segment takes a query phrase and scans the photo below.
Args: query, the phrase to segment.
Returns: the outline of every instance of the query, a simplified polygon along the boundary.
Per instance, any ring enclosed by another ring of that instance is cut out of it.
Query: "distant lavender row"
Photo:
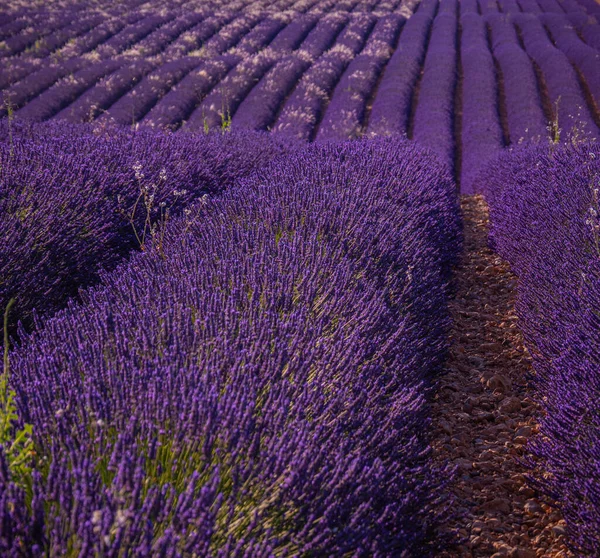
[[[562,140],[575,136],[579,139],[586,138],[590,139],[598,137],[598,128],[588,107],[576,73],[567,56],[553,45],[539,18],[528,14],[520,14],[514,17],[514,21],[521,33],[527,54],[531,57],[540,69],[552,104],[553,116],[558,122],[558,126],[562,131]]]
[[[7,137],[7,125],[3,122],[0,149],[0,232],[0,308],[5,308],[10,298],[18,299],[12,316],[30,326],[34,308],[39,314],[47,315],[64,305],[69,297],[76,295],[80,287],[97,281],[99,269],[114,267],[120,259],[143,242],[147,243],[151,235],[149,228],[164,220],[167,209],[175,216],[202,194],[222,191],[237,179],[289,150],[283,144],[268,136],[256,133],[179,137],[147,132],[134,134],[123,130],[110,130],[95,136],[90,128],[52,124],[12,129],[12,142]]]
[[[237,12],[244,12],[264,10],[279,12],[292,10],[301,13],[323,14],[333,11],[356,12],[376,12],[383,13],[398,12],[405,16],[413,11],[419,0],[221,0],[217,1],[203,0],[170,0],[160,3],[161,8],[171,10],[185,9],[191,11],[206,9],[212,12],[227,9]],[[110,0],[97,1],[93,0],[77,4],[71,0],[47,0],[44,4],[49,11],[62,10],[79,13],[89,10],[96,10],[116,16],[121,16],[136,8],[148,8],[148,4],[153,5],[145,0],[130,0],[124,4],[116,4]],[[30,20],[35,11],[27,0],[3,0],[0,4],[3,16],[0,20],[0,27],[20,18]],[[15,29],[20,29],[15,25]],[[23,26],[27,25],[26,21]]]
[[[458,4],[456,0],[442,0],[439,11],[434,20],[424,65],[422,78],[415,93],[417,102],[411,138],[423,145],[434,150],[444,162],[453,167],[455,150],[454,131],[454,104],[457,75],[458,22],[456,14]]]
[[[367,104],[373,93],[380,74],[393,52],[401,28],[404,23],[405,19],[395,14],[379,18],[363,50],[351,62],[336,87],[315,139],[320,141],[354,139],[362,135],[367,108]]]
[[[499,98],[494,60],[488,46],[487,31],[483,17],[475,14],[465,14],[461,19],[462,32],[460,50],[463,77],[462,86],[461,151],[461,192],[465,194],[474,194],[474,179],[480,168],[505,145],[498,110]]]
[[[451,505],[442,492],[449,471],[437,469],[429,458],[424,390],[442,363],[447,343],[446,272],[459,247],[457,198],[451,176],[432,154],[392,139],[311,147],[264,170],[221,196],[199,205],[193,215],[170,222],[161,248],[134,256],[127,265],[104,277],[104,285],[85,294],[83,304],[63,311],[11,355],[12,377],[23,419],[32,423],[39,455],[51,459],[42,472],[34,474],[32,510],[27,510],[24,493],[11,483],[6,467],[0,467],[0,548],[7,554],[24,545],[52,555],[83,554],[240,556],[319,555],[429,556],[436,546],[429,539]]]
[[[534,68],[528,55],[521,47],[516,30],[510,19],[498,14],[486,17],[486,21],[489,26],[492,49],[494,57],[498,64],[501,75],[501,83],[505,96],[506,123],[510,144],[518,144],[524,141],[536,141],[548,136],[547,128],[548,124],[545,117]]]
[[[425,56],[426,44],[432,20],[430,16],[420,11],[408,19],[402,30],[397,47],[387,65],[373,104],[368,125],[368,134],[373,135],[381,135],[396,134],[407,135],[415,84]]]
[[[368,38],[376,22],[376,18],[365,13],[352,16],[346,28],[339,35],[334,46],[314,62],[302,78],[286,103],[273,128],[275,132],[305,140],[313,139],[317,127],[323,116],[333,90],[347,67],[364,45]]]
[[[580,38],[574,28],[564,16],[552,14],[544,14],[540,19],[550,33],[554,43],[567,57],[572,64],[578,69],[582,76],[597,107],[600,107],[600,52],[585,44]]]
[[[202,130],[206,126],[210,128],[219,127],[225,119],[230,120],[235,113],[239,105],[254,86],[279,59],[297,48],[315,23],[312,19],[304,19],[288,25],[289,21],[283,16],[265,19],[255,30],[255,37],[245,45],[243,40],[237,50],[242,58],[240,62],[205,98],[191,115],[184,127],[188,131]]]
[[[534,360],[534,384],[542,409],[540,436],[534,441],[532,450],[544,475],[538,480],[542,489],[559,503],[567,523],[568,532],[577,555],[600,556],[600,494],[597,483],[600,471],[600,314],[600,147],[595,143],[585,144],[551,145],[546,144],[509,151],[496,161],[482,174],[480,187],[490,201],[493,244],[519,278],[517,310],[526,341]]]
[[[233,126],[259,130],[268,128],[276,118],[283,102],[303,74],[318,57],[322,55],[324,51],[334,43],[336,38],[347,22],[347,16],[343,14],[332,14],[321,18],[296,51],[280,60],[260,81],[251,91],[241,104],[233,118]]]

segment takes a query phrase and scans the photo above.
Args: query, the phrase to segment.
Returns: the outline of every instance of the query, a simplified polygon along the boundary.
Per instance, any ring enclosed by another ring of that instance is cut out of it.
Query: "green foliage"
[[[227,107],[223,106],[220,114],[221,118],[221,132],[224,133],[229,132],[231,129],[232,118],[230,110],[228,106]]]
[[[12,130],[12,122],[14,118],[14,109],[11,102],[10,96],[6,95],[4,102],[6,108],[8,120],[8,124],[9,144],[10,148],[9,149],[9,155],[12,160],[14,153],[14,144]]]
[[[15,300],[11,299],[6,308],[4,316],[4,347],[3,372],[0,378],[0,443],[3,447],[14,482],[30,492],[32,485],[32,471],[31,467],[34,451],[31,425],[25,424],[20,430],[15,426],[19,421],[15,398],[16,394],[9,386],[9,376],[10,372],[9,351],[8,317]]]
[[[559,126],[559,106],[561,98],[560,96],[556,99],[555,107],[554,116],[550,123],[549,122],[548,130],[550,133],[550,139],[551,143],[556,145],[560,142],[561,132],[562,130]]]

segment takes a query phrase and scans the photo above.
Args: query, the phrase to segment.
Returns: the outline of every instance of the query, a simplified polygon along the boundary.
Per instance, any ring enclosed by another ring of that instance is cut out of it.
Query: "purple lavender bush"
[[[162,248],[136,254],[125,266],[103,276],[103,285],[84,293],[82,305],[71,304],[10,354],[11,375],[22,419],[32,425],[36,444],[35,471],[27,488],[15,482],[4,461],[0,470],[0,547],[6,555],[28,547],[33,555],[84,554],[255,556],[345,554],[384,556],[429,556],[436,548],[429,538],[451,504],[442,498],[448,471],[436,469],[429,458],[424,390],[442,364],[447,341],[446,275],[459,247],[458,205],[453,179],[432,154],[414,145],[392,139],[310,147],[263,170],[168,224]]]
[[[287,152],[293,146],[260,133],[224,134],[177,137],[149,131],[134,133],[122,129],[106,130],[95,135],[92,128],[51,123],[38,126],[12,125],[11,136],[6,122],[1,131],[3,138],[0,148],[0,226],[2,242],[0,246],[0,308],[4,308],[12,297],[17,301],[12,317],[31,325],[33,310],[45,316],[61,307],[80,287],[97,282],[99,269],[111,269],[132,249],[146,246],[161,224],[190,205],[199,196],[218,193],[252,170]]]
[[[596,556],[600,555],[600,495],[597,483],[600,473],[600,316],[598,312],[600,305],[600,147],[593,142],[564,145],[543,144],[508,151],[491,164],[481,176],[481,190],[487,194],[491,210],[491,241],[500,254],[509,261],[519,280],[517,310],[527,345],[534,360],[533,382],[543,414],[539,417],[541,432],[533,444],[532,453],[541,469],[549,473],[537,480],[542,490],[557,501],[566,520],[571,543],[577,555]]]

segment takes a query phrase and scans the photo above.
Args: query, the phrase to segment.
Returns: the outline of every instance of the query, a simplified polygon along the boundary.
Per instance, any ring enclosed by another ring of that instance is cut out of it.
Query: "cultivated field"
[[[49,2],[0,1],[0,297],[4,361],[0,382],[0,556],[241,556],[542,557],[600,556],[600,115],[600,5],[591,0],[350,0]]]

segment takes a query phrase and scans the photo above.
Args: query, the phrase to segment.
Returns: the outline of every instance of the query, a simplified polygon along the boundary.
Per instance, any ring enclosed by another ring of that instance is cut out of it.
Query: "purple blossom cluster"
[[[227,134],[176,137],[152,132],[131,133],[125,130],[108,130],[95,134],[91,128],[49,123],[44,125],[13,127],[9,142],[6,122],[1,129],[3,139],[0,145],[0,264],[0,308],[5,308],[10,298],[17,298],[12,321],[22,320],[25,326],[31,326],[33,311],[45,317],[64,305],[69,297],[75,296],[80,287],[97,282],[99,269],[111,269],[131,250],[150,240],[152,227],[163,225],[169,215],[177,215],[202,195],[218,193],[243,176],[296,147],[259,133]]]
[[[488,45],[487,30],[484,18],[476,14],[466,14],[461,17],[461,36],[460,51],[462,70],[461,164],[461,192],[465,194],[473,194],[475,178],[481,167],[504,147],[503,133],[499,120],[499,99],[494,61]]]
[[[128,263],[103,277],[103,285],[84,293],[82,305],[71,304],[11,353],[12,378],[23,420],[33,424],[38,458],[29,496],[11,478],[5,463],[0,461],[0,550],[8,556],[28,547],[33,555],[271,556],[276,555],[317,555],[428,556],[436,548],[429,538],[452,504],[442,492],[449,473],[432,465],[427,444],[425,391],[442,362],[447,342],[446,277],[460,244],[457,201],[453,179],[432,153],[392,138],[311,146],[276,162],[168,225],[162,248],[134,255]]]
[[[486,193],[491,209],[491,239],[496,250],[507,260],[518,277],[517,311],[527,344],[533,357],[535,373],[533,379],[538,401],[544,411],[540,418],[541,432],[533,444],[532,451],[544,475],[537,480],[541,488],[560,504],[576,554],[600,556],[600,494],[597,482],[600,477],[600,330],[600,161],[600,148],[595,142],[563,145],[542,144],[508,151],[491,164],[481,176],[481,190]]]

